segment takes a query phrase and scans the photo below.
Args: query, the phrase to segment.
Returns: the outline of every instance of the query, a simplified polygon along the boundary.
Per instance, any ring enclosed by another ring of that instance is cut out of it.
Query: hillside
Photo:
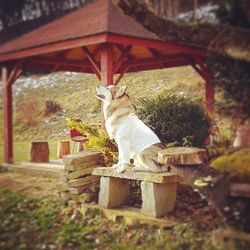
[[[100,122],[100,107],[98,102],[95,98],[95,86],[100,83],[94,75],[73,73],[68,72],[64,73],[60,72],[47,75],[36,75],[28,77],[22,77],[13,85],[14,107],[14,129],[15,131],[14,140],[28,140],[52,138],[61,138],[66,136],[68,132],[65,122],[65,118],[79,118],[88,123],[95,123]],[[172,92],[180,94],[184,94],[201,99],[204,95],[204,82],[192,68],[188,67],[177,68],[144,72],[127,74],[120,84],[128,86],[128,92],[133,102],[138,106],[138,99],[145,97],[152,97],[165,92]],[[52,100],[58,103],[62,106],[62,111],[54,115],[48,116],[44,116],[45,100]]]

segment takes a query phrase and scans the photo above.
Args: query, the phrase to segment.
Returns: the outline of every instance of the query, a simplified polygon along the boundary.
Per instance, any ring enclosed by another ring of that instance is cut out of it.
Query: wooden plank
[[[147,39],[148,40],[139,38],[125,36],[112,34],[108,34],[107,38],[107,42],[122,44],[126,44],[126,45],[130,44],[145,47],[159,49],[174,52],[182,52],[190,54],[194,54],[203,56],[206,55],[206,48],[202,48],[190,45],[181,45],[170,43],[159,41]]]
[[[76,178],[82,177],[88,175],[90,175],[93,170],[94,170],[94,167],[90,167],[90,168],[83,169],[71,172],[70,173],[66,175],[69,180],[78,179]]]
[[[83,162],[85,163],[80,163],[72,165],[67,165],[66,163],[65,167],[65,171],[69,172],[76,171],[92,167],[97,166],[98,166],[99,163],[98,160],[91,160],[93,161]]]
[[[118,60],[117,61],[114,66],[114,74],[117,73],[120,67],[126,59],[128,57],[129,53],[132,48],[132,45],[127,46],[125,49],[124,48],[121,52],[121,54]]]
[[[160,173],[146,172],[136,172],[130,169],[128,169],[123,173],[117,173],[115,169],[107,167],[98,167],[93,170],[92,175],[103,176],[128,179],[134,180],[138,180],[146,182],[161,183],[166,183],[179,182],[179,176],[173,173],[167,172]]]
[[[235,197],[237,197],[250,198],[250,184],[234,183],[230,185],[230,196]]]
[[[67,165],[66,169],[69,170],[71,170],[67,167],[70,165],[73,165],[83,163],[89,163],[91,161],[97,161],[101,160],[101,153],[92,151],[82,151],[76,154],[65,155],[63,158],[63,162]]]
[[[98,181],[101,178],[97,176],[93,176],[91,175],[89,176],[88,176],[74,180],[72,180],[68,181],[69,188],[70,187],[77,187],[85,185]]]

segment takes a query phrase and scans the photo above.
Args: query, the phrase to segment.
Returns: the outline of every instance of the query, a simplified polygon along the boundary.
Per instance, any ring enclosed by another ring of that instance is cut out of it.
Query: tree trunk
[[[65,155],[66,155],[70,154],[70,141],[68,140],[62,140],[58,141],[57,157],[60,158],[61,158]]]
[[[174,43],[184,43],[203,47],[207,49],[236,59],[250,61],[250,51],[249,47],[250,41],[250,33],[248,29],[235,28],[223,25],[202,24],[192,25],[181,25],[169,20],[164,19],[160,17],[148,10],[148,6],[145,4],[145,0],[112,0],[123,12],[142,24],[147,29],[158,35],[163,41]]]
[[[48,142],[44,141],[33,141],[32,143],[31,141],[30,150],[29,161],[32,162],[41,163],[45,163],[49,162],[49,147]]]

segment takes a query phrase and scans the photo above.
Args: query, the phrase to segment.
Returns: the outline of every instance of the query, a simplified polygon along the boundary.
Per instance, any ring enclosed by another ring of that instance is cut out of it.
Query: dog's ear
[[[117,99],[122,97],[125,93],[126,92],[127,86],[124,86],[120,87],[117,91],[114,96],[114,99]]]

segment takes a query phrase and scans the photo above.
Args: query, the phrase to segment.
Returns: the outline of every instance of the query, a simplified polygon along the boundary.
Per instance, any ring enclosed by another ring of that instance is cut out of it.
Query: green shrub
[[[175,145],[198,146],[202,146],[205,140],[209,134],[210,125],[210,121],[203,108],[192,100],[186,97],[182,96],[178,96],[175,94],[167,94],[161,95],[154,99],[140,99],[140,106],[138,110],[138,115],[158,136],[163,143],[170,143]]]

